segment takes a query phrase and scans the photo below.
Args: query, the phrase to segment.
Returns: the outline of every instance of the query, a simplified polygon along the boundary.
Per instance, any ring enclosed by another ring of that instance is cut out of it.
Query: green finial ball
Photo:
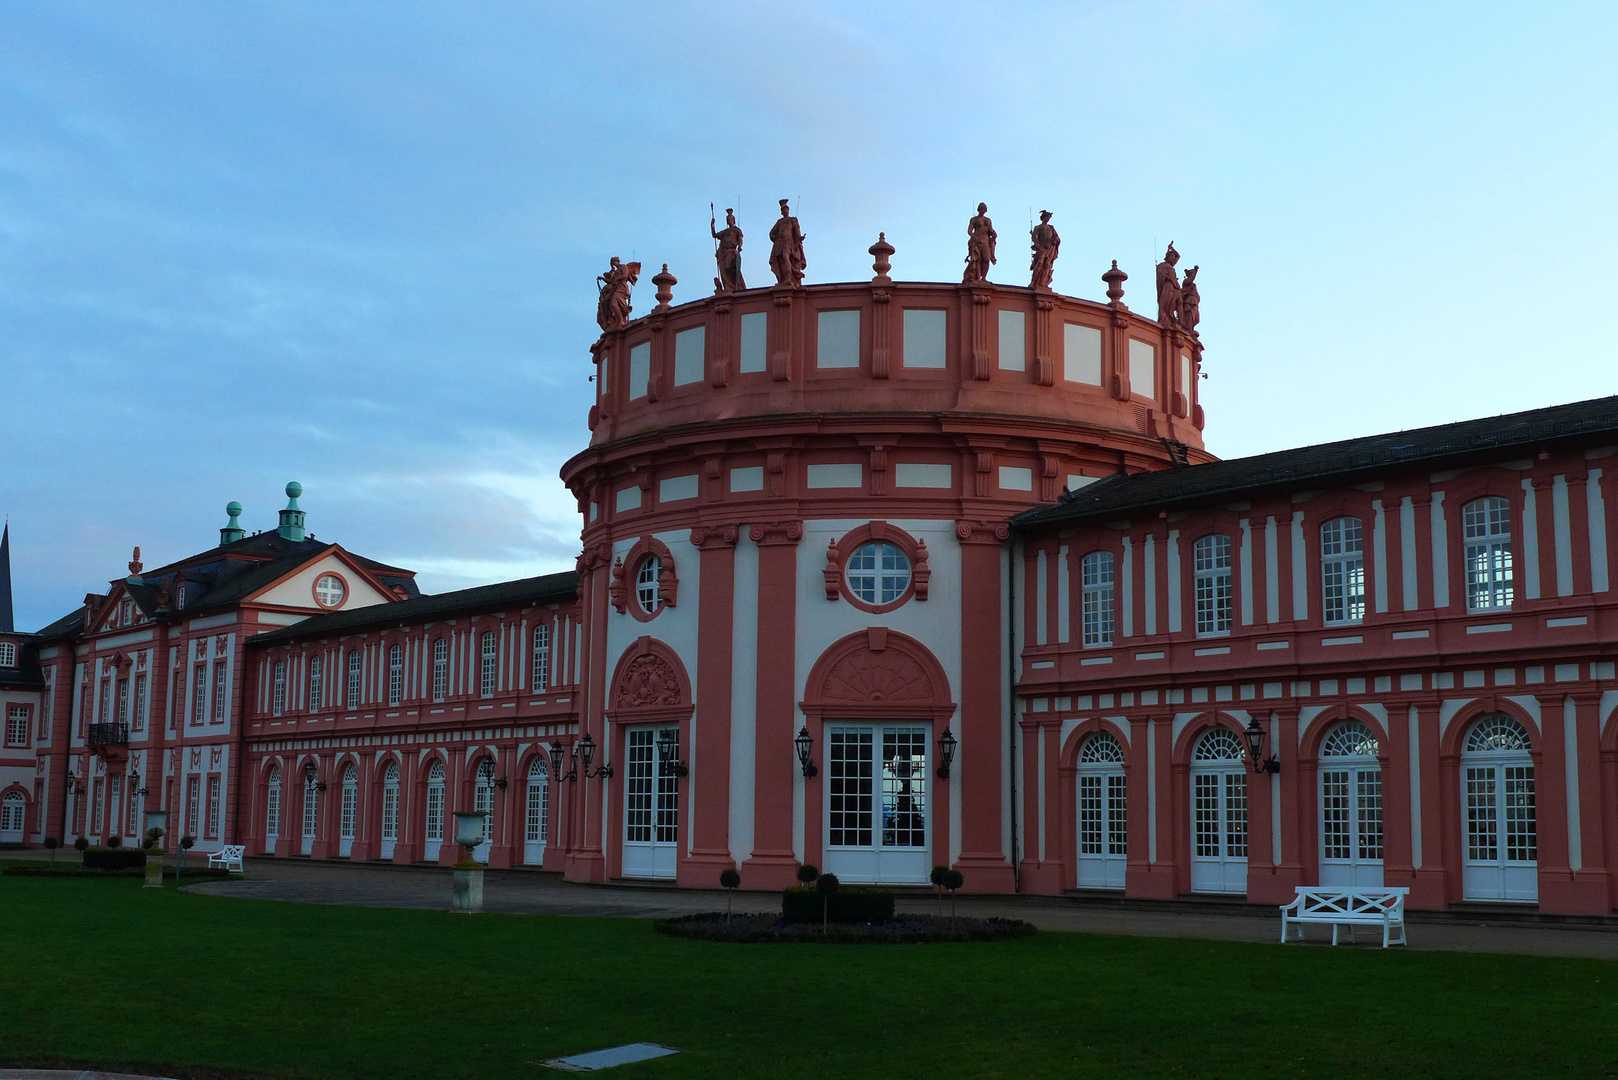
[[[233,517],[239,517],[243,510],[242,506],[239,502],[231,501],[225,508],[228,516]]]
[[[288,497],[295,499],[301,496],[303,490],[301,484],[295,480],[287,484],[285,490]]]

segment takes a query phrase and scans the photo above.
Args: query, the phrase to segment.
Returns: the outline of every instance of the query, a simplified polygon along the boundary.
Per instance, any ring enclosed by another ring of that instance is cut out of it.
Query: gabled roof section
[[[81,605],[80,607],[36,632],[36,636],[42,640],[46,641],[78,636],[82,633],[85,608]]]
[[[375,605],[314,616],[290,627],[255,636],[251,640],[255,645],[322,637],[409,622],[448,618],[503,606],[573,601],[577,593],[578,575],[574,570],[560,573],[521,579],[379,605]]]
[[[1011,519],[1014,528],[1095,523],[1125,518],[1141,510],[1174,510],[1227,502],[1268,493],[1325,486],[1343,486],[1412,469],[1428,470],[1485,463],[1557,447],[1618,443],[1618,395],[1507,415],[1371,436],[1254,456],[1158,471],[1115,475],[1090,484],[1055,504],[1026,511]]]

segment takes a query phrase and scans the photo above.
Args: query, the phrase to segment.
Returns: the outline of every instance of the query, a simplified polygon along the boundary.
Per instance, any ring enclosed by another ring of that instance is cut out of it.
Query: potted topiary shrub
[[[949,871],[949,867],[942,865],[938,865],[931,868],[930,881],[935,889],[935,894],[938,904],[939,917],[942,918],[943,910],[942,904],[944,880]]]
[[[176,880],[178,882],[183,874],[185,857],[185,853],[195,845],[196,837],[189,835],[182,835],[179,842],[179,859],[177,863]]]
[[[82,835],[75,837],[73,845],[75,849],[82,854],[89,849],[90,845],[88,838]]]
[[[964,883],[964,875],[958,870],[951,869],[946,871],[943,882],[944,887],[949,890],[951,897],[951,928],[955,928],[956,920],[956,892]]]
[[[111,835],[107,837],[104,846],[110,850],[116,850],[120,848],[122,843],[121,837],[117,835]]]
[[[820,892],[823,902],[823,934],[827,932],[831,899],[838,889],[840,882],[835,874],[827,873],[819,875],[815,883],[816,889]]]
[[[796,872],[796,877],[799,883],[805,885],[812,883],[819,877],[820,873],[817,867],[812,864],[800,864]]]
[[[732,908],[732,899],[734,890],[739,887],[741,880],[738,871],[733,868],[727,868],[720,873],[719,880],[721,886],[726,890],[727,898],[727,904],[726,921],[728,926],[731,920]]]
[[[50,853],[50,862],[53,866],[56,852],[61,846],[61,838],[54,836],[46,836],[44,840],[44,845]]]

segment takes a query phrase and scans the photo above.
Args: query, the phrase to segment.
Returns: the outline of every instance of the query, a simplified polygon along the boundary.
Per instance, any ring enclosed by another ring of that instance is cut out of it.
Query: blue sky
[[[1148,309],[1152,265],[1169,239],[1201,270],[1209,449],[1226,457],[1613,393],[1606,257],[1615,244],[1613,5],[1156,3],[908,4],[159,3],[11,0],[0,6],[0,511],[11,520],[18,626],[37,628],[119,573],[136,543],[150,566],[209,546],[235,498],[249,530],[272,527],[287,479],[302,481],[311,530],[372,557],[416,568],[429,592],[570,567],[579,521],[556,470],[586,439],[595,277],[612,254],[672,268],[676,300],[699,297],[712,272],[707,204],[740,206],[749,276],[766,279],[764,236],[777,198],[792,197],[808,237],[809,282],[868,277],[868,245],[885,229],[900,278],[958,280],[967,218],[984,199],[1005,241],[998,280],[1025,282],[1020,235],[1030,211],[1051,209],[1064,238],[1056,288],[1097,299],[1111,258],[1132,275],[1126,302]]]

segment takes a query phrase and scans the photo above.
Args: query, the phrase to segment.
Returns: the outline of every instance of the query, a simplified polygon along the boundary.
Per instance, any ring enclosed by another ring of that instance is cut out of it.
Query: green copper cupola
[[[220,530],[220,546],[238,541],[244,538],[245,532],[240,525],[239,519],[243,508],[239,502],[231,501],[225,508],[228,518],[227,525]]]
[[[286,485],[285,491],[289,499],[287,507],[280,511],[280,518],[278,532],[281,537],[300,542],[306,538],[305,525],[305,512],[299,507],[298,499],[303,490],[300,483],[293,481]]]

